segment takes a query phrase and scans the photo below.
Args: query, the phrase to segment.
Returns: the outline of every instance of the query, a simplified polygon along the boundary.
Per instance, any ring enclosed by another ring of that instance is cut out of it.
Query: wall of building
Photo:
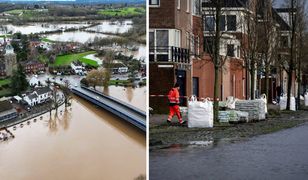
[[[160,0],[160,6],[156,7],[150,7],[149,10],[149,27],[152,28],[170,28],[174,29],[175,27],[175,4],[175,0]]]

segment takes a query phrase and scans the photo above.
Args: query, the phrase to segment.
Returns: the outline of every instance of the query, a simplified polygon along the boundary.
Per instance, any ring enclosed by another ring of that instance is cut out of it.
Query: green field
[[[87,52],[75,54],[71,54],[67,55],[57,56],[55,63],[51,65],[57,66],[70,65],[71,62],[78,60],[86,64],[91,66],[98,67],[98,65],[96,61],[89,59],[84,58],[84,56],[88,56],[86,55],[97,53],[94,51],[89,51]]]
[[[12,37],[12,35],[8,34],[6,35],[0,35],[0,38],[4,38],[5,36],[8,37]]]
[[[99,10],[98,14],[110,16],[131,16],[140,15],[145,13],[145,8],[141,7],[125,7],[127,8],[113,9],[107,9]]]
[[[2,86],[7,85],[8,85],[12,82],[11,81],[10,79],[2,79],[4,80],[0,80],[0,88],[1,86],[0,93],[0,97],[7,96],[11,95],[12,94],[12,90],[9,88],[2,88]]]
[[[41,38],[41,41],[48,43],[56,43],[58,41],[54,41],[47,38]]]
[[[16,16],[20,16],[24,18],[28,18],[39,17],[46,13],[45,11],[33,10],[17,9],[13,10],[4,12],[5,13]]]
[[[10,84],[11,82],[11,80],[9,79],[2,79],[4,80],[0,80],[0,86],[7,85],[5,84]]]

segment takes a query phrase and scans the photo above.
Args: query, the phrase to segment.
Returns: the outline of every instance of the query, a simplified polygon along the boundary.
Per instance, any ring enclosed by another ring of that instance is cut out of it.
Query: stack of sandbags
[[[219,122],[222,123],[229,123],[230,118],[229,115],[229,111],[219,111],[218,116]]]
[[[249,112],[249,116],[248,120],[250,121],[255,120],[264,120],[265,118],[265,103],[263,100],[259,99],[257,100],[240,100],[236,101],[235,105],[235,109],[239,111]]]
[[[304,102],[305,106],[308,106],[308,93],[305,93],[304,98]]]
[[[246,112],[232,110],[228,110],[226,111],[219,111],[218,118],[220,123],[235,123],[244,122],[248,122],[248,120],[249,114]]]
[[[249,113],[247,112],[240,111],[236,111],[238,117],[238,121],[231,121],[230,122],[230,123],[234,122],[238,122],[239,121],[240,122],[248,122],[249,120]]]
[[[280,96],[280,100],[279,104],[280,110],[286,110],[287,104],[287,97],[285,96],[281,97]],[[296,111],[295,97],[291,97],[290,102],[290,110],[292,111]]]

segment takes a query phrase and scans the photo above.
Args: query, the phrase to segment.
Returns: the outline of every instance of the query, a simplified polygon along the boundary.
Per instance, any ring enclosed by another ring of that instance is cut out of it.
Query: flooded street
[[[15,131],[12,127],[8,129],[15,135],[15,139],[0,143],[0,175],[1,179],[67,179],[131,179],[135,178],[146,173],[146,143],[144,134],[125,122],[110,114],[79,98],[75,97],[73,101],[71,109],[65,112],[63,107],[59,109],[58,118],[53,114],[50,119],[49,113],[43,115],[42,120],[38,118],[30,120],[30,124],[24,123],[23,129],[18,125]],[[136,93],[135,96],[141,93]]]
[[[289,129],[275,133],[255,137],[245,141],[241,141],[233,143],[210,142],[204,143],[200,142],[196,143],[192,146],[176,146],[167,149],[152,151],[150,154],[150,179],[232,179],[236,180],[257,179],[271,179],[275,180],[294,179],[301,179],[303,180],[308,178],[308,124],[298,127]]]

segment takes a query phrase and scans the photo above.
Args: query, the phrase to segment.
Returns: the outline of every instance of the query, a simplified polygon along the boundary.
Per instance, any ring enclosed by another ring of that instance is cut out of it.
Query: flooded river
[[[23,129],[18,125],[15,131],[12,127],[8,129],[15,135],[15,138],[5,142],[0,142],[0,178],[13,180],[18,179],[42,179],[46,180],[63,179],[89,179],[93,180],[100,179],[133,179],[146,173],[146,146],[145,135],[132,126],[112,115],[77,97],[73,98],[72,107],[65,111],[63,107],[59,109],[58,117],[54,116],[54,112],[50,118],[49,113],[43,115],[42,119],[39,118],[30,120],[30,124],[24,123]],[[136,103],[136,106],[140,108],[145,104],[145,98],[142,88],[132,92],[114,92],[111,87],[108,93],[123,96],[128,102],[133,103],[137,102],[138,96],[144,97],[139,100],[140,102],[144,100],[144,104],[140,103]]]

